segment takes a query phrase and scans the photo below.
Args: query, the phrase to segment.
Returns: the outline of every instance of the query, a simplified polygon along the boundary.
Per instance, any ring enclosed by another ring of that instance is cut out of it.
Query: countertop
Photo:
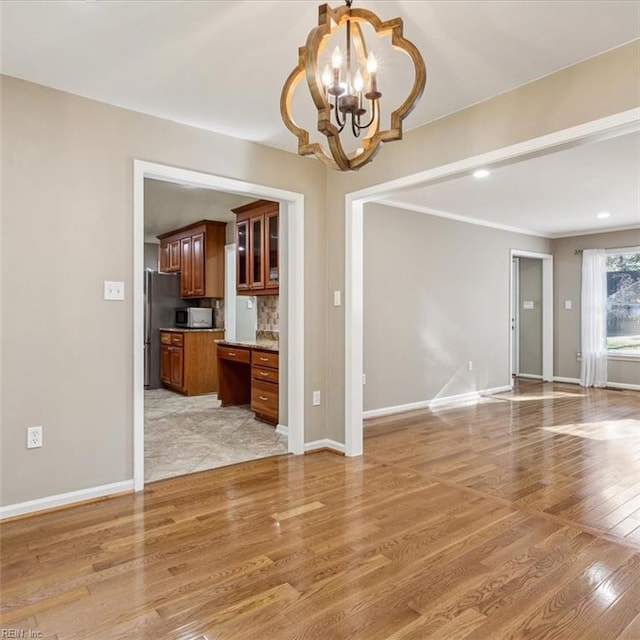
[[[278,342],[267,340],[245,341],[237,340],[239,341],[220,340],[216,340],[215,343],[225,346],[241,347],[265,350],[275,352],[279,352],[279,346]]]
[[[224,328],[178,328],[175,327],[171,328],[160,328],[159,331],[166,332],[217,332],[224,332]]]

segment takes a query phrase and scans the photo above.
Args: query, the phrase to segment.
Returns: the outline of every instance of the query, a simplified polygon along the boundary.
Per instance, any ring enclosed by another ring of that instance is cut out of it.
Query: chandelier
[[[422,95],[426,80],[426,73],[423,58],[415,46],[403,37],[403,22],[401,17],[382,22],[375,13],[364,9],[351,9],[352,0],[345,0],[345,6],[334,9],[325,4],[320,6],[318,24],[309,34],[305,45],[299,48],[297,65],[284,84],[280,103],[281,115],[286,126],[298,139],[298,154],[303,155],[314,155],[330,168],[344,171],[357,170],[372,160],[383,143],[402,139],[402,122],[413,109]],[[390,113],[388,129],[380,129],[381,112],[380,103],[383,95],[378,84],[378,64],[372,52],[368,52],[361,26],[362,22],[370,25],[379,39],[390,35],[392,47],[409,55],[415,71],[413,85],[408,95],[400,105]],[[328,153],[322,144],[310,141],[309,132],[296,124],[291,113],[292,99],[296,87],[304,75],[317,112],[317,130],[327,138]],[[344,50],[336,45],[329,59],[322,64],[322,53],[332,35],[344,28]],[[358,139],[359,145],[354,151],[347,152],[340,136],[344,133]]]

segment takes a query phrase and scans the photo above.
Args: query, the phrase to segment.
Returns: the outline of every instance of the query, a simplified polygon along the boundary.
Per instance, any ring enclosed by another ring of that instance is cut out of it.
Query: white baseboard
[[[365,419],[374,417],[378,417],[396,414],[414,410],[425,409],[429,408],[430,404],[430,401],[422,401],[401,405],[393,406],[370,410],[363,411],[363,418]]]
[[[0,520],[36,512],[55,508],[89,500],[126,492],[133,492],[134,488],[133,480],[119,482],[65,493],[32,500],[21,503],[0,507]]]
[[[575,384],[579,385],[581,381],[577,378],[562,377],[558,376],[554,376],[553,381],[556,382],[562,383]]]
[[[469,402],[473,401],[485,396],[512,391],[511,384],[502,386],[450,396],[446,396],[429,400],[364,411],[363,416],[364,419],[391,415],[411,411],[423,409],[436,409],[445,406]]]
[[[289,429],[287,425],[284,425],[278,424],[275,430],[278,434],[288,437],[289,433]]]
[[[305,452],[313,451],[319,449],[330,449],[340,453],[345,453],[345,448],[344,444],[338,442],[330,439],[322,439],[320,440],[314,441],[306,443],[304,447]]]
[[[505,385],[497,387],[487,389],[479,392],[481,396],[488,396],[512,391],[513,389],[512,385],[508,384],[510,385]]]
[[[516,377],[528,379],[542,380],[544,376],[536,374],[530,374],[520,373],[516,375],[518,376]]]
[[[490,395],[479,391],[471,392],[449,396],[445,396],[432,399],[429,403],[429,409],[438,409],[447,406],[467,403],[479,400],[482,395]],[[510,386],[508,390],[512,390]]]
[[[635,384],[621,383],[611,382],[607,382],[605,386],[608,388],[626,390],[640,391],[640,385]],[[565,383],[571,384],[580,385],[580,378],[572,378],[566,377],[554,376],[553,380],[554,382]]]
[[[607,382],[606,385],[607,388],[626,390],[640,391],[640,385],[623,383]]]

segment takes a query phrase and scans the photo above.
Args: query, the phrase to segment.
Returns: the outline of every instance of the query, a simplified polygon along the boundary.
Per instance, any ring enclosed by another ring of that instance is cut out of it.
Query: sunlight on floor
[[[543,430],[561,434],[571,435],[596,440],[614,440],[626,438],[636,438],[640,437],[640,420],[634,419],[624,419],[622,420],[613,420],[553,426],[549,427],[542,427]]]
[[[527,394],[507,393],[494,395],[490,397],[497,400],[502,400],[512,402],[517,402],[536,401],[563,398],[574,398],[586,395],[583,393],[568,392],[556,391],[546,391],[536,394]]]

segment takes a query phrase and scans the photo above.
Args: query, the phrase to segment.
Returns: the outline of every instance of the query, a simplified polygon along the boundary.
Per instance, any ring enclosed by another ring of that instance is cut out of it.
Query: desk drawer
[[[245,348],[231,347],[230,346],[218,345],[217,349],[218,357],[223,359],[246,363],[250,363],[250,350]]]
[[[255,380],[259,380],[271,382],[278,383],[278,370],[274,369],[269,369],[257,366],[254,364],[252,367],[252,378]]]
[[[257,414],[269,418],[275,422],[278,420],[278,385],[273,383],[265,382],[254,380],[251,387],[251,409]]]
[[[278,369],[279,363],[279,356],[278,352],[252,350],[252,364],[257,365],[261,367],[267,367],[271,368]]]

